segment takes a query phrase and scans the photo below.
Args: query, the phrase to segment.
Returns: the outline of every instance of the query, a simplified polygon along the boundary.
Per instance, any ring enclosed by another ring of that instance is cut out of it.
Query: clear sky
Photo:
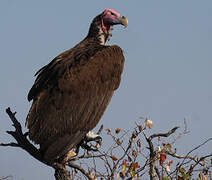
[[[25,98],[35,79],[33,75],[37,70],[63,51],[72,47],[86,36],[90,23],[94,17],[106,8],[112,8],[129,19],[129,26],[126,30],[120,26],[114,28],[113,36],[109,44],[117,44],[123,49],[126,60],[125,67],[121,84],[100,123],[109,128],[119,127],[125,129],[133,128],[140,116],[150,117],[154,123],[153,132],[164,132],[175,126],[183,126],[183,119],[186,118],[190,133],[178,142],[179,151],[185,153],[208,138],[212,136],[212,51],[212,0],[177,0],[173,1],[167,0],[156,1],[150,0],[118,1],[110,0],[105,1],[95,0],[90,1],[52,0],[0,0],[0,80],[1,84],[0,93],[0,118],[1,122],[0,135],[0,142],[9,142],[13,140],[4,131],[12,129],[11,124],[5,112],[6,107],[10,106],[12,110],[17,111],[17,117],[24,126],[26,116],[31,104]],[[8,148],[0,147],[0,176],[12,175],[15,180],[22,180],[53,179],[53,171],[32,158],[25,152],[17,148]],[[212,148],[211,142],[197,153],[211,152]]]

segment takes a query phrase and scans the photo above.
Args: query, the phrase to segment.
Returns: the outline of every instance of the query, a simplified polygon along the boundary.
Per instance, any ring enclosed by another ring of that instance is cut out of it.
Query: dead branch
[[[153,142],[152,143],[153,138],[158,137],[168,137],[172,134],[176,132],[175,131],[180,127],[175,127],[173,128],[169,131],[167,133],[163,133],[153,134],[148,137],[147,137],[145,133],[143,131],[143,134],[145,138],[148,143],[149,147],[148,148],[150,152],[149,159],[149,164],[150,168],[149,170],[150,180],[154,180],[156,175],[155,168],[155,164],[154,164],[156,157],[156,153],[154,149]]]
[[[148,139],[152,140],[153,138],[158,137],[168,137],[172,134],[176,132],[175,131],[180,127],[175,127],[173,128],[169,131],[166,133],[160,133],[151,135]]]
[[[15,130],[13,131],[7,131],[7,133],[11,135],[17,142],[5,143],[1,143],[0,146],[20,147],[21,148],[23,149],[36,159],[41,162],[55,169],[55,179],[58,180],[70,180],[70,172],[66,169],[65,164],[57,162],[50,163],[45,161],[43,158],[41,153],[27,138],[28,133],[23,133],[21,125],[15,116],[16,112],[13,113],[10,109],[9,106],[6,110],[6,114],[7,113],[15,128]],[[77,165],[70,163],[69,166],[80,171],[83,174],[89,179],[88,173],[83,169]],[[100,127],[99,133],[101,132],[102,126]]]
[[[212,138],[210,138],[208,139],[201,144],[197,146],[188,152],[185,157],[181,164],[179,165],[179,169],[181,167],[184,162],[189,156],[189,154],[190,154],[194,151],[206,144],[208,142],[212,140]],[[200,159],[201,159],[201,158],[200,157]],[[197,164],[198,164],[198,163],[197,162]]]
[[[31,143],[30,142],[27,138],[27,134],[23,134],[22,128],[20,123],[18,121],[15,116],[16,112],[14,113],[12,113],[9,107],[6,109],[6,113],[10,116],[9,117],[13,123],[14,128],[15,126],[15,131],[7,131],[7,133],[11,135],[17,142],[18,143],[14,143],[14,142],[3,144],[5,143],[1,143],[0,146],[4,146],[19,147],[23,149],[36,159],[45,164],[49,166],[50,166],[49,164],[42,159],[42,156],[39,150]]]
[[[90,180],[93,180],[93,178],[91,178],[91,177],[88,172],[87,172],[81,167],[76,164],[75,164],[72,162],[68,162],[68,166],[77,170],[78,170],[83,174]]]

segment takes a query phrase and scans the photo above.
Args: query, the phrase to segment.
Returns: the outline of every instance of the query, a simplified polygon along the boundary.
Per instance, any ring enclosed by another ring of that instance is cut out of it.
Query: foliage
[[[113,129],[106,129],[106,133],[111,139],[111,145],[104,151],[100,149],[96,152],[87,152],[85,151],[83,155],[73,158],[72,161],[79,163],[81,167],[87,169],[92,179],[133,179],[145,177],[150,177],[150,179],[158,179],[169,180],[173,179],[184,180],[193,178],[198,180],[201,179],[206,180],[211,178],[212,154],[204,155],[206,156],[199,157],[194,154],[192,155],[196,150],[212,139],[211,138],[193,149],[184,155],[179,155],[175,146],[176,141],[188,133],[186,122],[184,120],[184,129],[176,135],[175,131],[179,128],[176,127],[166,133],[161,133],[153,134],[147,137],[147,133],[151,133],[153,126],[152,120],[145,118],[141,118],[140,124],[135,123],[135,129],[126,131],[119,128]],[[79,172],[72,169],[71,173],[73,178],[74,177],[82,178],[83,176]]]
[[[15,113],[12,113],[8,107],[7,112],[15,127],[15,131],[6,131],[16,139],[17,143],[0,144],[2,146],[20,147],[26,151],[32,156],[43,163],[54,168],[55,168],[55,176],[56,180],[85,179],[95,180],[100,179],[128,179],[126,180],[144,178],[153,180],[157,179],[164,180],[170,180],[174,179],[181,180],[191,179],[200,180],[207,180],[212,179],[211,175],[212,161],[212,153],[199,157],[195,154],[198,149],[207,143],[212,140],[212,138],[210,138],[184,155],[180,155],[176,146],[176,141],[178,140],[188,133],[186,121],[184,121],[184,129],[180,132],[176,133],[179,127],[174,127],[166,133],[152,133],[153,125],[153,120],[146,118],[140,118],[139,123],[135,123],[135,128],[128,130],[124,130],[119,127],[114,129],[105,128],[106,135],[111,139],[110,144],[106,149],[104,147],[100,147],[98,143],[90,142],[89,147],[95,146],[96,151],[91,151],[87,149],[81,149],[78,153],[78,150],[71,150],[68,154],[65,165],[57,163],[49,164],[43,160],[38,149],[31,144],[27,137],[27,133],[23,133],[21,126],[15,117]],[[70,174],[66,167],[66,165],[70,167]],[[102,126],[98,133],[100,133],[103,128]]]

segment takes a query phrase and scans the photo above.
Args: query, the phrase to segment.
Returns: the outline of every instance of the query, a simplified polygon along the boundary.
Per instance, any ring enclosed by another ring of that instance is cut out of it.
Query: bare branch
[[[185,157],[183,161],[182,162],[179,167],[181,167],[184,162],[189,155],[191,153],[204,145],[208,142],[212,140],[212,138],[207,139],[205,142],[204,142],[193,149],[188,152]]]
[[[17,147],[21,147],[16,143],[12,142],[10,143],[0,143],[0,146],[6,146]]]
[[[70,167],[78,170],[83,174],[90,180],[93,180],[93,178],[91,178],[88,172],[87,172],[81,167],[76,164],[75,164],[72,162],[68,162],[67,166],[68,165]]]
[[[6,146],[15,147],[19,147],[23,149],[36,159],[41,162],[45,164],[54,168],[55,170],[55,176],[56,180],[70,180],[70,174],[67,170],[64,164],[60,163],[51,162],[51,163],[45,161],[41,153],[27,138],[28,133],[24,133],[23,134],[21,125],[18,121],[15,116],[16,112],[14,113],[11,112],[10,108],[8,108],[7,107],[6,112],[13,123],[14,128],[15,126],[15,131],[7,131],[7,133],[11,135],[17,142],[17,143],[12,142],[10,143],[1,143],[0,146]],[[88,173],[84,170],[76,165],[70,163],[69,166],[76,169],[81,171],[85,176],[88,176]]]
[[[151,140],[156,137],[168,137],[172,134],[176,132],[175,131],[180,127],[175,127],[166,133],[162,133],[154,134],[149,137],[150,140],[151,138]]]
[[[19,147],[23,149],[31,155],[36,159],[49,166],[51,166],[46,162],[44,161],[40,152],[31,142],[27,139],[25,134],[23,134],[21,125],[18,121],[15,116],[16,112],[14,113],[11,112],[10,108],[8,108],[7,107],[6,112],[9,116],[12,122],[13,122],[13,126],[15,127],[15,131],[7,131],[7,133],[14,137],[14,139],[18,142],[16,143],[9,143],[7,144],[1,143],[0,146],[6,146]]]

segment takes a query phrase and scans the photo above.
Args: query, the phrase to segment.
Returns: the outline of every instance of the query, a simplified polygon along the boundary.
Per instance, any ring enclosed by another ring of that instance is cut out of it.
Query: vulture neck
[[[105,45],[111,35],[109,30],[108,34],[105,33],[102,28],[101,15],[97,15],[99,16],[95,17],[90,26],[90,28],[88,34],[86,38],[92,39],[93,40],[99,44],[101,45]]]

